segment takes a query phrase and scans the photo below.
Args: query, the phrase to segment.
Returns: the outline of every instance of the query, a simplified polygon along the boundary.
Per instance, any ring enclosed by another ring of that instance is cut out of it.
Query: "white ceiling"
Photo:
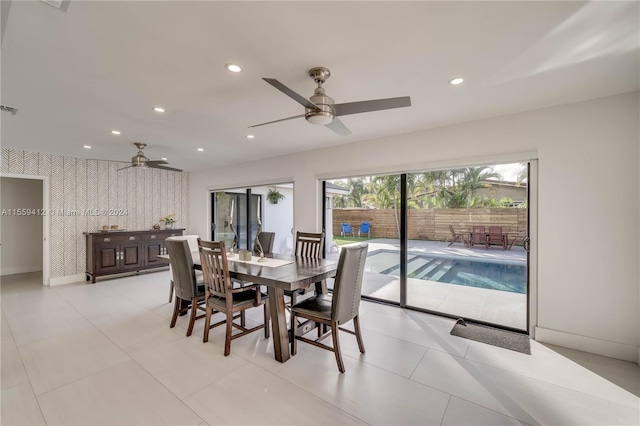
[[[79,157],[127,161],[136,151],[132,141],[146,142],[149,159],[169,158],[170,166],[192,171],[336,145],[639,90],[639,2],[157,2],[133,1],[83,2],[71,0],[58,9],[43,2],[3,2],[3,29],[1,68],[1,104],[20,108],[16,116],[1,112],[2,146]],[[333,74],[324,87],[337,103],[411,95],[412,107],[346,116],[340,120],[354,133],[346,138],[299,118],[250,130],[247,126],[304,113],[301,106],[260,79],[273,77],[308,98],[316,85],[306,74],[313,66],[327,66]],[[245,71],[234,75],[224,68],[225,63],[239,63]],[[447,80],[462,75],[467,81],[459,86],[449,86]],[[158,104],[168,109],[162,116],[151,110]],[[110,134],[112,128],[123,132],[119,137]],[[248,132],[257,138],[246,140]]]

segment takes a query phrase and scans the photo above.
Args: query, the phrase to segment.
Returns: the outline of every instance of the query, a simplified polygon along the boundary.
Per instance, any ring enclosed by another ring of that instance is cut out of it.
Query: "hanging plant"
[[[286,197],[284,195],[275,189],[270,189],[266,197],[271,204],[277,204],[279,200],[283,199]]]

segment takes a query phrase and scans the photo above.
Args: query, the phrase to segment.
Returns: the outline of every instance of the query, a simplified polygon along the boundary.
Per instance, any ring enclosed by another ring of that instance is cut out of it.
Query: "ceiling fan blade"
[[[319,107],[308,99],[297,93],[275,79],[269,78],[263,78],[263,80],[270,84],[274,87],[282,92],[300,104],[308,108],[319,109]]]
[[[182,172],[183,170],[175,168],[162,166],[161,165],[149,164],[149,163],[147,164],[149,168],[153,168],[158,169],[171,171]]]
[[[149,166],[156,165],[169,164],[167,161],[163,160],[147,160],[146,164]]]
[[[134,167],[130,165],[123,168],[119,169],[116,170],[119,171],[124,170],[129,168]]]
[[[303,113],[302,115],[298,115],[282,119],[272,121],[255,125],[249,126],[249,128],[252,128],[261,126],[265,125],[293,119],[300,118],[305,116]]]
[[[338,118],[334,118],[332,122],[324,126],[326,127],[338,134],[342,136],[347,136],[351,134],[352,133]]]
[[[334,105],[335,115],[340,116],[375,111],[398,108],[411,106],[411,101],[409,96],[404,97],[381,99],[348,103],[336,104]]]

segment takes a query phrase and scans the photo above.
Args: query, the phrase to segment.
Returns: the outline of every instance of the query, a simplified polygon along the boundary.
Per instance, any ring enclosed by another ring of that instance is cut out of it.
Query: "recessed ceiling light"
[[[161,160],[165,161],[169,161],[168,160],[166,157],[162,157]]]
[[[226,64],[225,67],[228,70],[235,73],[238,73],[242,71],[242,69],[239,65],[233,64]]]
[[[164,113],[165,111],[165,109],[161,107],[155,107],[152,109],[156,112],[160,113]]]
[[[120,135],[121,133],[121,132],[117,130],[113,130],[110,132],[114,135]]]
[[[91,149],[91,146],[87,145],[84,145],[83,148],[87,149]]]
[[[254,135],[250,134],[249,134],[245,137],[248,139],[254,139],[255,137]]]
[[[205,150],[202,148],[197,148],[197,151],[201,152]]]
[[[458,85],[464,82],[464,79],[462,78],[455,78],[451,80],[450,79],[449,84],[454,85]]]

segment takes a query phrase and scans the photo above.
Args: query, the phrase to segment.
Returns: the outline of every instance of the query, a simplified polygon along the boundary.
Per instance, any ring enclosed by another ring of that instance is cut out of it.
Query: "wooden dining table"
[[[268,266],[268,262],[264,265],[239,261],[236,253],[228,261],[230,277],[236,279],[266,286],[269,302],[275,359],[280,362],[285,362],[290,358],[289,339],[289,331],[287,327],[284,293],[285,290],[294,291],[314,284],[318,293],[326,292],[326,286],[322,285],[325,279],[335,277],[338,262],[331,260],[306,258],[275,254],[269,255],[269,258],[291,262],[280,266]],[[199,253],[193,251],[194,268],[201,270]],[[157,258],[169,263],[169,255],[161,255]]]

